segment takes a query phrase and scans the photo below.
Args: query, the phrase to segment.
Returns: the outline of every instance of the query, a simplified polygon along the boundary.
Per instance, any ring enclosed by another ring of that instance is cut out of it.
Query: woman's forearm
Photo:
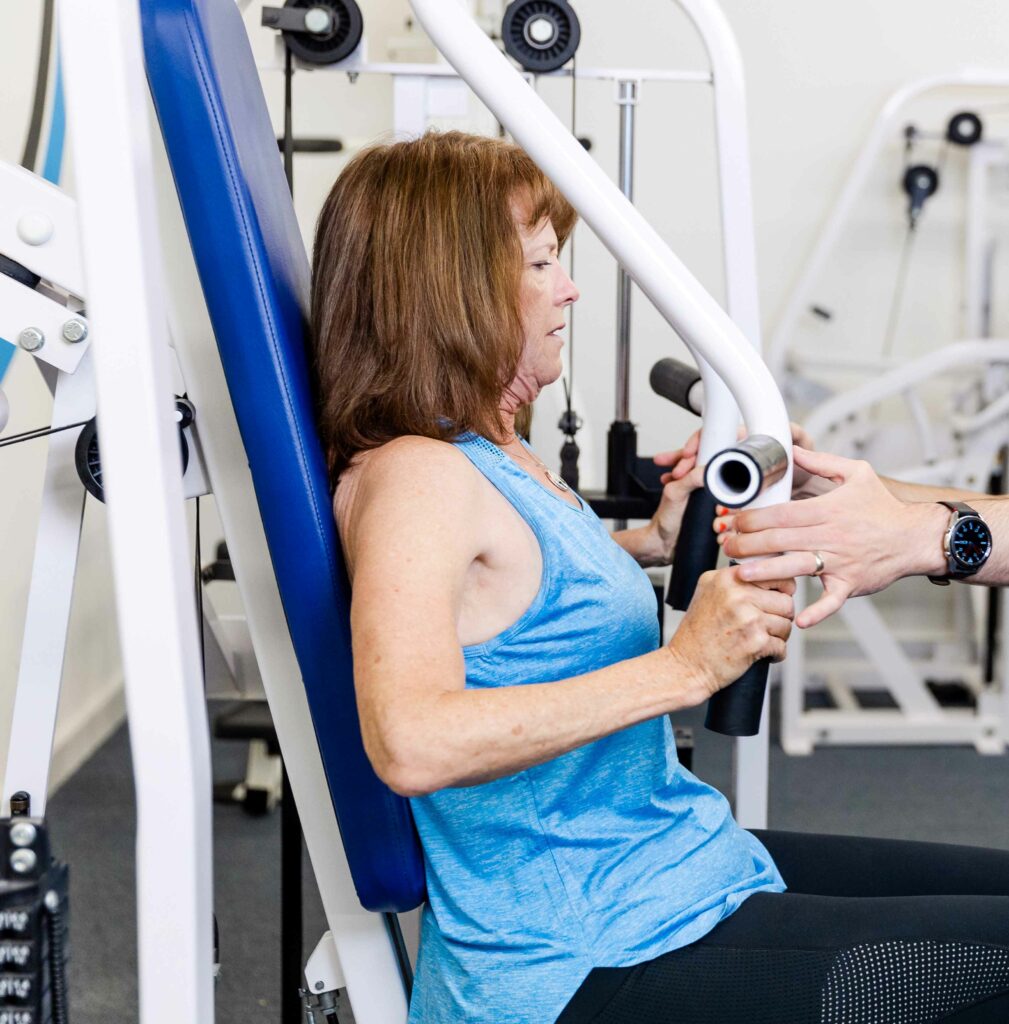
[[[642,526],[612,532],[610,537],[634,558],[642,568],[658,567],[669,564],[667,555],[654,524],[651,522]]]
[[[708,695],[703,672],[689,665],[668,647],[590,673],[554,682],[485,689],[452,690],[411,702],[408,715],[402,715],[404,735],[384,744],[387,763],[382,774],[386,782],[403,795],[420,796],[447,787],[470,786],[511,775],[617,731],[677,709],[701,703]]]

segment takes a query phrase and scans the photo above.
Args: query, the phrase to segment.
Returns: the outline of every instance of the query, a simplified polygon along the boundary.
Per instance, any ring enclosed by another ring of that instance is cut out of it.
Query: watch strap
[[[963,579],[968,578],[976,573],[978,569],[966,570],[956,564],[950,553],[946,551],[948,571],[946,576],[928,576],[929,581],[936,585],[947,586],[955,579]],[[981,519],[980,513],[964,502],[942,500],[937,503],[948,508],[954,515],[956,520],[966,516],[971,516]],[[951,517],[950,531],[954,521]]]
[[[980,517],[978,513],[970,506],[964,502],[958,501],[947,501],[943,500],[938,502],[954,512],[960,513],[962,515],[972,515]]]

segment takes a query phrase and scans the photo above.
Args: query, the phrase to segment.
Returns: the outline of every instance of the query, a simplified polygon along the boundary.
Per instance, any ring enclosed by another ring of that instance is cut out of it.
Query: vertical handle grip
[[[671,575],[666,600],[667,605],[678,611],[686,611],[692,598],[700,576],[705,572],[715,567],[720,549],[712,526],[715,515],[716,501],[705,488],[700,488],[690,494],[683,517],[675,548]]]
[[[753,664],[740,679],[712,696],[709,700],[705,724],[709,730],[728,736],[754,736],[759,730],[770,661],[764,659]]]

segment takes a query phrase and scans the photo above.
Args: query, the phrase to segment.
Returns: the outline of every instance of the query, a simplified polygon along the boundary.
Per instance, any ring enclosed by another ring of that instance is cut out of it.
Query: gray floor
[[[775,747],[772,754],[771,827],[787,829],[909,838],[1009,848],[1009,758],[982,758],[969,748],[858,748],[821,750],[806,758],[787,758]],[[75,1024],[105,1024],[136,1020],[134,859],[133,850],[134,812],[127,736],[123,728],[50,801],[49,815],[55,853],[71,866],[72,1018]],[[219,806],[215,814],[215,906],[220,926],[223,969],[217,990],[218,1024],[279,1024],[279,816],[253,818],[237,807]],[[695,727],[695,773],[721,789],[727,786],[732,750],[728,740],[702,730],[702,711],[677,717],[677,723]],[[319,898],[305,863],[305,943],[310,950],[325,927]],[[214,771],[217,779],[237,778],[245,767],[242,744],[214,742]]]

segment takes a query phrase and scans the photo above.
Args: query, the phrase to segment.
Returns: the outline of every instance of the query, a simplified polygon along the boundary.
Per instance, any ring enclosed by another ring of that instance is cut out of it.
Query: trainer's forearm
[[[412,703],[402,725],[410,732],[397,745],[400,763],[390,766],[391,784],[405,795],[418,796],[448,787],[470,786],[517,773],[624,728],[703,701],[707,695],[702,673],[679,658],[675,651],[665,648],[577,677],[546,683],[446,692]]]
[[[1009,497],[992,496],[966,490],[910,484],[883,478],[884,483],[895,497],[918,506],[918,513],[907,518],[908,526],[900,541],[904,553],[904,570],[901,575],[915,575],[920,574],[945,575],[946,569],[943,553],[943,538],[949,523],[950,513],[937,503],[941,501],[965,501],[982,516],[992,532],[992,552],[979,572],[963,581],[978,585],[1001,586],[1009,584]],[[921,506],[935,503],[937,508],[925,514]]]

